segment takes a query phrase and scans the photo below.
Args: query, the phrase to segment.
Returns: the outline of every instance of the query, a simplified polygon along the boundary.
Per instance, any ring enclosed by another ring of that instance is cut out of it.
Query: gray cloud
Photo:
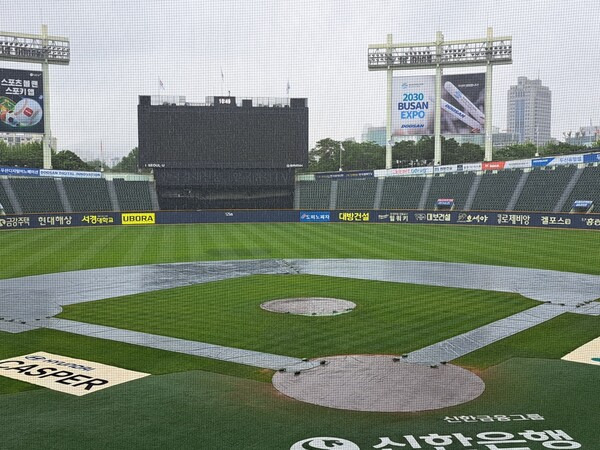
[[[364,125],[385,123],[385,74],[367,71],[366,56],[368,44],[385,42],[387,33],[393,33],[395,42],[433,42],[439,28],[448,40],[483,37],[487,26],[493,26],[495,35],[513,35],[513,66],[498,66],[494,72],[493,125],[506,128],[506,91],[520,76],[539,77],[553,91],[553,137],[560,137],[563,131],[574,130],[589,123],[600,124],[597,45],[600,40],[599,17],[600,3],[585,1],[532,0],[527,2],[511,0],[414,1],[276,1],[186,0],[130,2],[105,0],[95,2],[30,0],[24,5],[3,9],[0,25],[1,31],[39,33],[41,23],[48,23],[50,34],[71,38],[72,65],[51,67],[52,129],[61,149],[72,149],[86,159],[98,157],[102,139],[106,158],[122,156],[137,144],[137,95],[159,94],[158,77],[164,82],[167,94],[184,95],[194,101],[226,90],[239,97],[285,96],[287,81],[291,87],[290,96],[309,97],[311,144],[324,137],[336,138],[359,137]],[[2,62],[3,67],[36,68]],[[226,81],[221,83],[221,67]]]

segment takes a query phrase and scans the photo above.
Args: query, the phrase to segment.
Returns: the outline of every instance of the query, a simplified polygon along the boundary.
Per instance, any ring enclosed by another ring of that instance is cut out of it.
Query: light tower
[[[42,68],[43,96],[43,121],[44,125],[43,148],[43,168],[52,169],[50,143],[52,137],[50,127],[50,100],[49,77],[49,64],[69,65],[70,59],[70,44],[67,38],[48,35],[47,25],[41,25],[41,35],[34,35],[15,33],[0,32],[0,60],[17,62],[36,63],[41,64]]]
[[[493,29],[488,27],[486,39],[478,39],[444,42],[443,34],[438,31],[435,42],[419,43],[393,44],[392,34],[388,34],[386,44],[376,44],[368,46],[368,70],[385,70],[387,74],[386,137],[386,168],[392,168],[392,142],[391,138],[392,116],[392,84],[393,70],[435,69],[435,100],[434,133],[435,139],[434,162],[435,166],[441,164],[441,112],[442,72],[445,67],[461,67],[486,66],[485,83],[485,147],[484,160],[488,161],[492,160],[492,68],[494,64],[512,64],[512,37],[493,37]]]

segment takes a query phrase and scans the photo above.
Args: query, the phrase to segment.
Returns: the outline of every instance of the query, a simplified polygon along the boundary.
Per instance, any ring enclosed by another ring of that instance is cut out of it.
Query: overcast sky
[[[506,129],[506,92],[519,76],[538,78],[552,90],[552,136],[562,139],[562,133],[590,124],[600,125],[600,2],[593,0],[455,0],[371,1],[285,0],[171,0],[118,1],[29,0],[2,7],[0,31],[39,34],[42,22],[49,25],[49,34],[71,39],[71,65],[50,67],[52,130],[60,149],[71,149],[85,159],[99,158],[102,139],[105,160],[126,155],[137,143],[137,104],[139,95],[173,94],[186,96],[189,101],[203,101],[205,96],[222,94],[221,68],[224,75],[224,91],[239,97],[284,97],[289,80],[291,97],[307,97],[310,110],[310,145],[323,138],[359,138],[366,124],[385,125],[385,73],[367,71],[367,45],[384,43],[388,32],[393,34],[395,43],[432,42],[439,28],[447,40],[485,38],[487,26],[493,26],[495,36],[513,36],[513,65],[494,68],[493,125]],[[36,65],[13,64],[2,61],[0,67],[39,69]],[[159,77],[166,89],[159,92]],[[411,71],[405,75],[433,73]],[[457,69],[444,71],[448,74],[461,72]]]

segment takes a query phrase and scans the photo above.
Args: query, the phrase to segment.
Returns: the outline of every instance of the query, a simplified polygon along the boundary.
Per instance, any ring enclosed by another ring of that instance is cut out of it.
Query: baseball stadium
[[[4,91],[5,127],[42,127],[44,168],[0,166],[0,398],[2,406],[0,448],[213,449],[478,449],[600,449],[598,433],[600,362],[600,218],[600,148],[572,154],[494,161],[487,152],[481,161],[442,165],[440,142],[446,125],[492,136],[477,98],[458,100],[460,90],[474,79],[461,75],[446,81],[441,75],[433,82],[453,88],[454,100],[437,88],[438,114],[430,120],[436,143],[432,161],[401,168],[390,166],[392,139],[388,140],[385,168],[348,170],[341,170],[309,172],[309,98],[210,96],[201,103],[166,95],[139,95],[137,107],[138,173],[118,173],[56,169],[51,162],[47,98],[33,95],[16,114],[16,99]],[[0,42],[0,60],[42,63],[45,84],[49,64],[69,64],[69,40],[48,36],[45,28],[41,37],[14,34],[13,41]],[[485,42],[487,66],[511,62],[511,38],[491,38],[491,29]],[[369,49],[369,69],[378,70],[378,48]],[[464,117],[444,116],[443,105],[451,103]],[[10,80],[28,76],[10,68]],[[390,117],[386,136],[393,137],[395,124]],[[402,70],[386,61],[385,71]],[[478,99],[487,98],[482,81]],[[391,41],[383,49],[392,56]],[[19,38],[29,46],[14,46]]]

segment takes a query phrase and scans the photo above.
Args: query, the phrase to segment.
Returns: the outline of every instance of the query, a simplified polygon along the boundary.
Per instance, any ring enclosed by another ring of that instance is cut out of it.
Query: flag
[[[161,79],[159,77],[158,82],[159,80],[159,86],[161,90],[165,90],[164,84],[163,83]]]
[[[288,94],[289,96],[290,86],[289,80],[288,80],[286,88],[286,94]]]

